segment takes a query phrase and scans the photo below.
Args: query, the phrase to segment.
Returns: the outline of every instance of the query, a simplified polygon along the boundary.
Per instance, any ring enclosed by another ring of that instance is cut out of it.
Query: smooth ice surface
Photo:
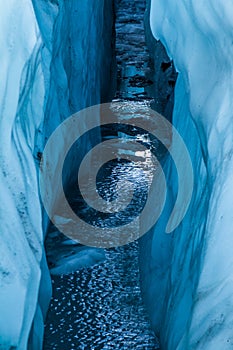
[[[233,283],[232,272],[233,266],[232,243],[233,239],[232,218],[233,207],[232,203],[233,163],[232,133],[233,103],[232,97],[233,63],[233,47],[232,43],[233,11],[232,1],[172,1],[152,0],[150,21],[152,31],[155,37],[163,42],[179,73],[175,91],[175,104],[173,116],[173,123],[183,137],[192,157],[195,176],[195,185],[192,203],[186,216],[179,228],[171,235],[165,235],[164,230],[176,192],[175,188],[176,176],[172,163],[166,165],[169,193],[166,208],[154,231],[141,241],[141,265],[144,296],[151,314],[154,328],[160,335],[162,349],[176,350],[193,349],[220,349],[227,350],[233,348]]]
[[[43,324],[51,293],[50,278],[47,267],[43,245],[43,233],[48,221],[41,209],[37,177],[39,163],[45,142],[57,125],[72,113],[87,106],[105,101],[110,97],[113,86],[109,75],[114,68],[112,57],[112,2],[103,0],[94,1],[86,0],[81,4],[75,0],[67,2],[57,1],[21,0],[23,1],[10,0],[0,4],[1,19],[0,24],[0,50],[1,62],[0,73],[1,77],[0,90],[0,137],[1,141],[0,156],[0,191],[2,200],[0,204],[0,230],[1,234],[0,255],[0,349],[7,349],[15,347],[21,350],[28,349],[38,349],[42,348]],[[53,161],[55,168],[59,157],[54,149]],[[65,181],[70,182],[69,171],[65,172]],[[51,184],[56,194],[56,184],[54,180]],[[56,198],[51,199],[52,204],[59,198],[58,193]],[[86,139],[86,145],[92,141]]]
[[[105,260],[105,254],[103,249],[92,248],[82,247],[81,248],[77,247],[76,251],[70,248],[68,240],[67,243],[68,247],[66,255],[65,252],[64,245],[63,248],[59,255],[56,258],[55,262],[55,266],[50,269],[50,273],[53,275],[58,275],[69,274],[74,272],[81,268],[85,267],[86,268],[101,262]],[[71,255],[72,250],[73,254]]]

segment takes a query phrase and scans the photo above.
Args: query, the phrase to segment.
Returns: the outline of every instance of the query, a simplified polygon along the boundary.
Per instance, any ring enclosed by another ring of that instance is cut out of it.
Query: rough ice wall
[[[42,345],[43,329],[43,322],[51,293],[50,280],[44,254],[43,243],[43,226],[37,179],[39,160],[46,140],[57,125],[72,113],[86,106],[104,101],[110,97],[113,84],[109,76],[114,67],[113,56],[113,45],[111,36],[113,23],[112,1],[100,0],[94,2],[90,0],[79,2],[75,0],[64,1],[24,0],[20,1],[10,0],[1,4],[0,39],[1,72],[0,95],[1,107],[0,126],[0,187],[2,200],[0,204],[0,230],[1,234],[0,255],[0,349],[7,349],[15,347],[19,349],[40,349]],[[70,174],[67,169],[67,182]],[[53,183],[55,192],[57,185]],[[56,164],[56,155],[53,160]]]
[[[1,5],[0,38],[1,65],[0,104],[1,112],[0,125],[1,140],[0,155],[1,170],[0,175],[1,196],[0,211],[1,215],[0,226],[1,238],[0,253],[1,257],[0,266],[0,344],[2,349],[7,349],[11,346],[17,346],[21,349],[26,349],[28,336],[32,325],[33,319],[37,318],[38,330],[42,325],[42,310],[38,300],[38,294],[41,277],[41,263],[46,274],[46,263],[42,261],[43,251],[43,236],[41,222],[41,211],[38,193],[36,170],[32,153],[34,148],[35,138],[35,132],[38,128],[43,118],[43,108],[46,91],[41,60],[42,43],[40,34],[31,2],[27,0],[19,1],[12,0]]]
[[[41,32],[45,43],[51,56],[51,64],[50,68],[51,76],[49,83],[48,99],[45,111],[45,117],[37,134],[37,139],[35,153],[35,157],[42,152],[44,143],[50,135],[53,130],[67,117],[83,108],[100,103],[110,101],[114,95],[115,83],[115,67],[114,38],[112,35],[114,28],[113,0],[99,0],[95,3],[90,0],[83,1],[82,4],[75,0],[50,2],[44,1],[33,0],[35,10]],[[77,152],[73,152],[69,157],[69,165],[63,170],[65,183],[64,185],[70,186],[78,180],[76,176],[77,172],[76,165],[78,161],[77,157],[82,159],[88,148],[92,143],[91,138],[86,135],[85,146]],[[51,204],[56,206],[59,201],[59,195],[54,189],[54,198],[51,199]],[[53,154],[54,154],[54,164],[59,164],[59,153],[55,147]],[[56,176],[48,180],[55,189],[58,187]],[[52,24],[45,26],[45,19],[51,20],[54,17]],[[64,140],[60,141],[66,143],[65,138],[70,135],[64,135]],[[53,168],[56,173],[56,168],[53,164]],[[96,139],[101,135],[96,134]]]
[[[233,152],[233,84],[233,47],[232,43],[233,15],[233,6],[231,1],[190,1],[182,0],[178,2],[157,0],[152,0],[151,15],[151,26],[154,36],[163,42],[179,73],[175,91],[175,104],[173,116],[173,123],[183,137],[191,154],[195,176],[195,186],[191,205],[185,218],[177,230],[171,235],[165,235],[164,230],[171,209],[167,203],[164,213],[154,230],[141,241],[141,261],[143,293],[150,312],[154,328],[160,335],[162,349],[176,350],[199,349],[211,350],[216,348],[225,350],[233,348],[233,280],[232,276],[233,260],[232,249],[233,237],[232,220],[233,204],[232,200],[233,166],[232,156]],[[175,198],[176,176],[172,163],[166,165],[170,201]]]

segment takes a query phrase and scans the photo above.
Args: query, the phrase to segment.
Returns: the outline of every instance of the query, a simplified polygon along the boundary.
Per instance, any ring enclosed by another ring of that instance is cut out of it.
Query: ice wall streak
[[[43,237],[41,225],[40,205],[38,197],[37,177],[32,152],[34,147],[35,133],[43,117],[43,106],[45,94],[44,80],[41,61],[41,39],[31,2],[27,0],[19,2],[12,0],[1,6],[1,28],[0,32],[1,70],[0,104],[1,112],[0,126],[1,140],[0,160],[1,164],[0,181],[2,200],[0,206],[1,217],[0,222],[1,239],[0,284],[0,303],[1,307],[0,330],[0,343],[2,348],[7,350],[11,346],[17,346],[21,349],[26,349],[28,336],[35,313],[40,320],[41,310],[37,302],[41,275],[40,266],[42,259],[42,247]]]
[[[179,73],[175,93],[175,106],[173,116],[174,124],[184,138],[193,160],[195,175],[195,190],[190,208],[182,224],[171,236],[164,236],[164,224],[167,220],[169,209],[168,204],[163,216],[153,232],[148,234],[149,242],[144,239],[141,244],[143,293],[151,311],[151,316],[155,330],[160,333],[162,348],[172,350],[200,349],[211,350],[215,348],[227,350],[233,348],[233,299],[232,295],[233,287],[232,270],[233,266],[232,243],[233,239],[232,220],[233,205],[232,200],[233,167],[232,154],[233,135],[232,124],[233,102],[232,98],[233,60],[232,30],[233,26],[233,7],[231,1],[172,1],[151,0],[151,26],[154,36],[163,42]],[[175,174],[172,164],[167,164],[170,191],[168,195],[172,198],[174,192]],[[150,255],[146,254],[149,249]]]
[[[39,160],[46,140],[57,125],[72,113],[84,107],[106,101],[110,96],[113,85],[109,75],[114,68],[112,34],[113,19],[112,1],[100,0],[96,1],[86,0],[81,4],[75,0],[65,1],[24,0],[20,1],[10,0],[1,5],[0,39],[1,74],[0,95],[0,137],[1,141],[0,156],[0,189],[1,193],[0,214],[0,229],[1,235],[0,256],[0,348],[37,349],[42,348],[43,323],[51,292],[49,276],[43,248],[43,230],[46,226],[46,219],[43,224],[37,179]],[[71,178],[67,169],[67,182]],[[56,183],[53,189],[56,193]],[[56,163],[56,154],[53,161]]]

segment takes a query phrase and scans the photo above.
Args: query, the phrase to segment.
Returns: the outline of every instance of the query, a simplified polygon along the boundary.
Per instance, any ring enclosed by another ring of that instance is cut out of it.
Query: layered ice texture
[[[174,350],[199,349],[211,350],[218,349],[228,350],[233,348],[233,284],[232,271],[233,265],[232,242],[233,238],[232,219],[233,206],[232,197],[233,170],[232,151],[233,132],[232,127],[233,102],[232,98],[233,52],[232,36],[233,20],[233,6],[230,0],[173,1],[151,0],[150,22],[153,35],[163,43],[179,74],[176,85],[173,123],[184,139],[192,159],[195,176],[195,183],[192,201],[185,218],[175,232],[169,235],[164,233],[177,192],[177,172],[171,160],[165,166],[168,182],[168,197],[165,209],[156,227],[141,240],[140,252],[142,289],[155,331],[160,335],[162,349]],[[110,99],[113,86],[114,67],[112,33],[113,17],[111,0],[86,0],[82,1],[38,0],[9,0],[1,4],[0,39],[1,74],[0,95],[0,140],[0,188],[2,200],[0,204],[0,229],[1,235],[0,258],[0,349],[38,349],[42,348],[43,322],[51,294],[50,279],[43,247],[44,233],[48,221],[41,209],[38,184],[38,167],[45,142],[57,126],[71,114],[81,109]],[[71,159],[69,171],[64,171],[64,177],[67,183],[71,181],[73,159]],[[58,161],[58,154],[54,151],[54,166]],[[52,182],[55,194],[57,184]],[[91,140],[87,138],[86,145],[91,144]]]
[[[46,141],[56,127],[71,114],[87,106],[96,104],[110,99],[113,86],[112,79],[114,68],[112,35],[113,21],[112,0],[83,0],[81,6],[79,1],[10,0],[1,4],[0,39],[1,72],[0,99],[1,116],[0,121],[0,137],[1,141],[0,156],[0,190],[2,200],[0,204],[0,230],[1,234],[0,261],[0,349],[38,349],[42,348],[43,330],[43,322],[51,294],[50,276],[47,267],[43,245],[43,235],[48,221],[41,209],[38,184],[38,171],[40,158]],[[54,167],[59,157],[54,150]],[[64,171],[65,181],[69,181],[68,172]],[[53,185],[56,194],[56,181]],[[86,145],[92,141],[86,139]]]
[[[150,23],[154,38],[161,40],[174,64],[178,73],[178,77],[175,89],[175,103],[173,115],[173,123],[184,139],[192,159],[195,181],[192,201],[186,216],[178,228],[170,235],[165,234],[165,229],[176,195],[177,174],[171,161],[166,164],[165,170],[167,174],[169,200],[162,215],[153,232],[149,233],[141,242],[141,267],[143,292],[155,330],[160,336],[162,349],[176,350],[197,349],[221,349],[225,350],[233,348],[233,256],[232,252],[233,234],[232,218],[233,208],[232,194],[233,172],[233,123],[233,43],[232,39],[233,19],[233,1],[208,0],[204,1],[173,1],[151,0]]]

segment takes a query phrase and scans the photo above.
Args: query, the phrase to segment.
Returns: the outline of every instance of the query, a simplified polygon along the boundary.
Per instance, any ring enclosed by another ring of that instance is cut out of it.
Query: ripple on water
[[[138,246],[136,241],[127,246],[106,250],[106,260],[101,264],[85,269],[80,270],[70,275],[54,276],[53,281],[53,295],[47,320],[45,331],[45,336],[44,349],[85,349],[159,349],[158,342],[152,331],[142,302],[139,285],[138,258]]]
[[[138,255],[138,243],[134,242],[123,247],[106,249],[105,254],[106,258],[102,263],[87,268],[83,268],[71,274],[53,276],[52,280],[53,288],[53,294],[45,326],[44,350],[76,350],[109,349],[146,350],[159,349],[159,344],[151,328],[141,297],[139,282]],[[116,45],[118,68],[118,89],[115,100],[125,101],[124,110],[128,106],[130,113],[135,112],[135,118],[140,105],[144,111],[144,117],[147,118],[147,109],[150,105],[151,93],[153,89],[152,83],[149,77],[151,68],[149,56],[145,43],[143,20],[145,5],[145,1],[137,0],[116,0],[117,10],[116,23],[117,41]],[[141,189],[146,191],[146,183],[136,164],[122,164],[112,168],[109,177],[103,185],[101,181],[98,190],[105,196],[114,197],[115,188],[120,176],[127,171]],[[52,267],[56,260],[56,256],[60,246],[60,255],[74,254],[81,249],[80,245],[67,242],[66,238],[52,229],[47,241],[47,253]],[[138,154],[143,160],[147,169],[148,179],[150,179],[151,164],[149,154]],[[142,142],[150,142],[147,134],[139,134],[135,137]],[[121,136],[129,139],[130,135],[122,131]],[[78,198],[75,198],[76,206],[82,206]],[[123,183],[122,190],[128,192]],[[124,117],[127,117],[127,113],[123,113]],[[140,197],[141,193],[135,193]]]

